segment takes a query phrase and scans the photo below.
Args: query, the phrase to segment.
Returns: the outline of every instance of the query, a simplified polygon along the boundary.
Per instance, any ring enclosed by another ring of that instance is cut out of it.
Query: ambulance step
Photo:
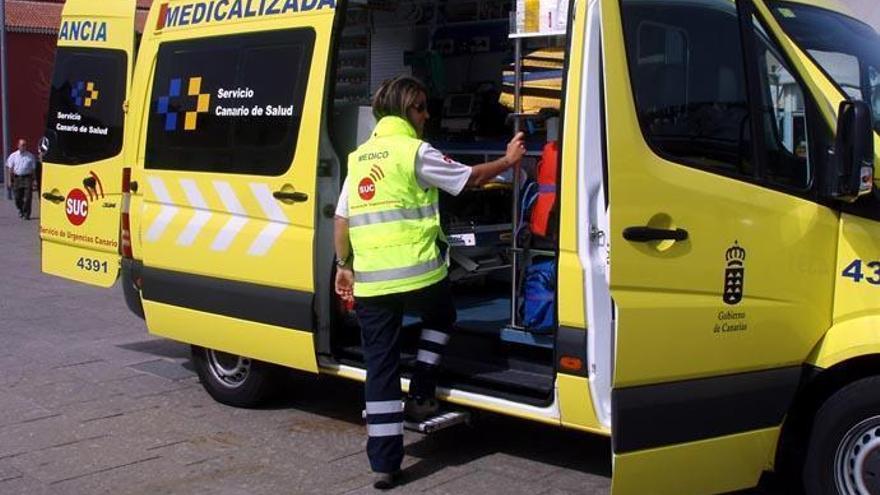
[[[469,412],[461,411],[450,411],[428,419],[418,423],[412,422],[405,422],[404,427],[408,430],[425,434],[430,434],[456,425],[469,423],[471,416]]]

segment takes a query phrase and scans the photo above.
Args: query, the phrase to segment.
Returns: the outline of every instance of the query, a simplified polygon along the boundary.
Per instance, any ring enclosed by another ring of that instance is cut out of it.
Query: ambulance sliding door
[[[122,157],[124,117],[123,106],[130,86],[135,38],[135,0],[66,0],[63,10],[50,93],[46,132],[40,146],[44,153],[40,217],[43,272],[98,286],[111,287],[119,274],[119,225],[123,162]]]
[[[817,203],[816,177],[828,128],[796,70],[771,39],[748,0],[696,0],[685,2],[646,0],[602,0],[602,13],[611,231],[611,294],[617,306],[616,351],[612,395],[613,494],[650,494],[721,493],[756,485],[763,470],[772,468],[780,427],[800,381],[803,360],[830,325],[838,222],[837,212]]]
[[[141,186],[144,196],[142,233],[144,307],[150,332],[218,350],[316,372],[317,368],[313,338],[313,253],[316,165],[330,37],[335,11],[323,1],[319,10],[271,12],[245,20],[231,20],[181,27],[177,3],[169,4],[161,29],[149,99]]]

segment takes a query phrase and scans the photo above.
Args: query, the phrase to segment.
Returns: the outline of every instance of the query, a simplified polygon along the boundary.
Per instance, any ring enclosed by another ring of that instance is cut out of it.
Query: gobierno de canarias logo
[[[157,103],[157,113],[165,118],[164,127],[166,132],[178,131],[181,112],[183,116],[183,131],[195,131],[198,126],[198,115],[209,112],[211,95],[207,93],[201,93],[202,77],[197,76],[188,78],[186,96],[182,95],[183,78],[174,78],[170,80],[168,95],[159,97]],[[177,110],[178,106],[188,107],[191,109],[181,111]]]
[[[69,222],[73,225],[76,226],[82,225],[87,219],[89,210],[89,203],[85,193],[79,189],[73,189],[68,193],[65,203],[65,212]]]
[[[71,90],[71,97],[74,103],[78,107],[90,108],[94,102],[99,99],[99,92],[94,81],[77,81],[73,86]]]

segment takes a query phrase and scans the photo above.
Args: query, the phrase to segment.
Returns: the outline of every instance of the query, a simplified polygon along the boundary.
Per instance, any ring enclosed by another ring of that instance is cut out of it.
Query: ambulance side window
[[[783,58],[773,46],[761,24],[754,18],[757,39],[759,74],[761,81],[762,109],[764,109],[764,120],[766,155],[766,169],[762,175],[765,181],[797,189],[805,189],[811,186],[812,178],[809,159],[809,149],[805,98],[799,83],[787,66]]]
[[[625,39],[631,79],[640,123],[647,141],[657,153],[672,160],[727,175],[752,177],[754,173],[747,88],[738,18],[735,3],[728,0],[707,0],[674,4],[636,0],[622,0]]]
[[[284,174],[290,168],[296,150],[315,38],[313,29],[294,29],[165,43],[160,47],[151,98],[145,161],[146,168],[273,176]]]

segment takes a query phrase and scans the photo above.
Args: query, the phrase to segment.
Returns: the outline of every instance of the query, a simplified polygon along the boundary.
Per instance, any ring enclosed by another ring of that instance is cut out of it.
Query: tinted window
[[[880,132],[880,50],[880,35],[869,25],[846,16],[821,8],[786,2],[773,2],[775,16],[788,35],[805,50],[848,97],[868,102],[872,107],[874,115],[875,131]]]
[[[661,154],[699,167],[734,175],[753,175],[754,166],[750,157],[752,148],[746,80],[737,12],[734,3],[727,0],[709,0],[676,4],[647,0],[622,0],[626,45],[630,72],[640,121],[649,143]]]
[[[758,70],[762,88],[762,107],[764,114],[764,127],[766,154],[766,169],[762,175],[768,181],[793,188],[802,189],[809,187],[812,177],[809,160],[809,148],[804,94],[799,83],[780,54],[773,46],[761,25],[753,18],[756,28],[758,55]]]
[[[146,168],[268,175],[281,175],[290,167],[296,149],[315,35],[310,28],[166,43],[160,47],[151,100],[146,155]]]
[[[125,52],[116,50],[88,49],[60,47],[57,51],[50,95],[46,134],[48,141],[48,150],[43,158],[48,162],[59,164],[74,164],[87,163],[113,157],[119,154],[122,146],[123,124],[122,105],[126,95],[127,59]]]

